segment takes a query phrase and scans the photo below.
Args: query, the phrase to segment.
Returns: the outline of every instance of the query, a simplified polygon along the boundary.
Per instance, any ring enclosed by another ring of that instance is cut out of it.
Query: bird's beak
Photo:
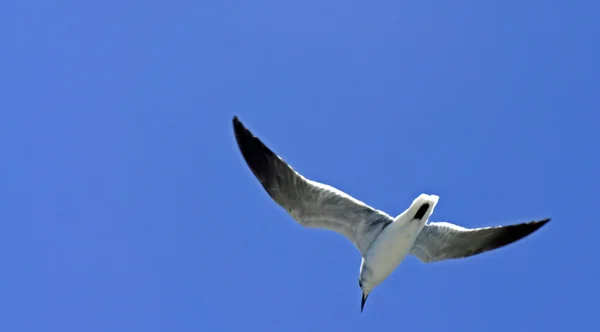
[[[368,294],[365,294],[363,291],[362,295],[361,308],[361,314],[363,311],[363,309],[366,301],[368,297]]]

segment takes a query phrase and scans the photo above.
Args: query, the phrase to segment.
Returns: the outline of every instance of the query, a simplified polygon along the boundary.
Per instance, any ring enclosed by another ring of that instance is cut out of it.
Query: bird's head
[[[376,279],[373,274],[372,271],[366,263],[366,261],[363,257],[360,268],[359,282],[359,286],[361,289],[362,294],[361,303],[361,313],[362,313],[366,301],[370,293],[377,285]]]
[[[365,280],[359,279],[359,285],[361,289],[362,293],[361,306],[361,313],[362,313],[366,301],[372,289],[369,285],[363,281]]]

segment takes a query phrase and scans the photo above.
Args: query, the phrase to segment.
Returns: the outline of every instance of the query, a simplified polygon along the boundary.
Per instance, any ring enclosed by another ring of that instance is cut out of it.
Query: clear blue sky
[[[454,1],[450,2],[244,1],[1,1],[0,6],[0,331],[440,331],[590,331],[598,329],[600,217],[595,209],[600,202],[600,45],[600,4],[596,1]],[[334,232],[302,228],[271,200],[248,169],[237,148],[230,124],[234,114],[306,177],[333,185],[394,216],[403,211],[420,192],[441,195],[433,219],[473,227],[521,222],[550,216],[553,220],[534,235],[503,249],[471,258],[426,265],[410,256],[371,296],[360,315],[359,254],[349,241]]]

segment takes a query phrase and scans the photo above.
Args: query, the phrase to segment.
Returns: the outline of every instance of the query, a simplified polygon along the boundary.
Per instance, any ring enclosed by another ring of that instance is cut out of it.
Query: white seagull
[[[327,229],[340,233],[349,239],[361,253],[362,259],[360,268],[359,285],[362,291],[361,313],[369,293],[387,278],[409,253],[426,263],[472,256],[510,244],[532,233],[548,222],[551,218],[512,225],[469,229],[445,222],[427,222],[440,198],[435,195],[421,194],[412,202],[411,206],[395,218],[362,202],[331,186],[307,179],[297,172],[256,137],[234,115],[233,126],[237,142],[243,157],[251,170],[273,200],[287,211],[297,222],[306,227]]]

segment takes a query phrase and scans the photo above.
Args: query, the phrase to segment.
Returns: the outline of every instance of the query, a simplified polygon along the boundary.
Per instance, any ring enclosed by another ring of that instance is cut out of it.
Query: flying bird
[[[427,222],[440,198],[436,195],[420,194],[407,209],[395,218],[362,202],[331,186],[305,178],[270,149],[234,116],[233,127],[237,143],[243,157],[250,169],[273,200],[287,211],[295,221],[306,227],[328,229],[342,234],[354,244],[362,256],[359,278],[359,286],[362,290],[361,309],[362,313],[367,298],[374,288],[383,282],[408,255],[413,255],[425,263],[468,257],[499,248],[514,242],[534,232],[547,223],[550,218],[512,225],[469,229],[447,222]]]

